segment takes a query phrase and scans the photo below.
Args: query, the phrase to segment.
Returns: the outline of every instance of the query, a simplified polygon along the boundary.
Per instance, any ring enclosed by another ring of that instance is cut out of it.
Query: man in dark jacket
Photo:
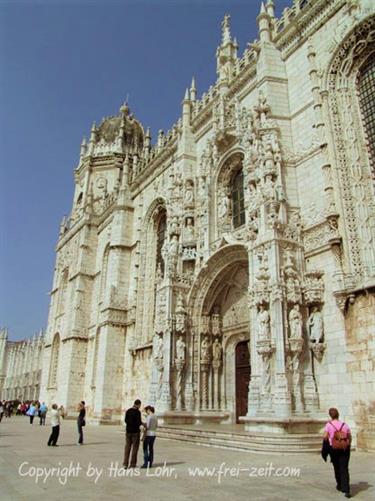
[[[125,414],[126,432],[126,442],[125,447],[124,460],[123,464],[124,468],[132,468],[136,467],[137,459],[137,455],[139,447],[140,439],[140,426],[142,425],[140,408],[141,402],[138,398],[134,403],[133,407],[128,409]],[[130,466],[129,463],[129,458],[131,452]]]

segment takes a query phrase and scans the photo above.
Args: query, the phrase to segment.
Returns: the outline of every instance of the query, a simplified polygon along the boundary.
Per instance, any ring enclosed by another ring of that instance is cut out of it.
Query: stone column
[[[221,365],[221,361],[219,360],[214,360],[212,364],[213,368],[213,407],[216,411],[220,409],[220,396],[219,377],[219,373]]]
[[[176,395],[176,410],[181,411],[183,408],[183,374],[185,363],[185,361],[181,359],[176,359],[175,361],[175,365],[177,373]]]
[[[208,390],[208,378],[210,367],[210,363],[208,362],[201,362],[201,406],[202,410],[207,410],[208,408],[209,399]]]
[[[279,277],[280,263],[279,244],[275,241],[271,244],[270,253],[276,280],[273,283],[271,291],[271,301],[270,312],[272,320],[272,338],[275,343],[275,381],[274,410],[276,415],[286,417],[291,414],[291,396],[288,384],[286,370],[286,359],[285,338],[287,327],[284,323],[284,317],[283,302],[284,296],[282,283]]]

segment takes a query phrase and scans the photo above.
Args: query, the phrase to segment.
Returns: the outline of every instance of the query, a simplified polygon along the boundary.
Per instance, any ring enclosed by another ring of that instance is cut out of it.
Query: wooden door
[[[250,360],[248,346],[248,341],[244,341],[237,344],[235,353],[236,371],[235,384],[236,382],[236,422],[239,422],[238,417],[247,415],[248,397],[248,388],[250,377]]]

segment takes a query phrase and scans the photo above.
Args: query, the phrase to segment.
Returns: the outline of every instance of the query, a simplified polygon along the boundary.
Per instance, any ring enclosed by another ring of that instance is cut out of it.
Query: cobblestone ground
[[[124,433],[120,427],[89,426],[85,427],[85,446],[78,446],[75,421],[63,420],[58,447],[46,447],[51,428],[40,426],[37,419],[31,426],[26,417],[20,416],[2,420],[0,424],[0,500],[32,500],[44,498],[49,500],[113,500],[118,499],[151,500],[201,500],[208,497],[219,501],[224,499],[278,501],[300,500],[307,501],[345,499],[343,494],[336,492],[332,468],[329,463],[324,463],[318,454],[306,455],[264,455],[213,448],[156,438],[154,467],[148,471],[143,469],[123,470],[122,465],[124,442]],[[374,454],[353,451],[350,466],[352,493],[355,500],[374,500],[375,496]],[[138,465],[142,465],[142,456],[139,450]]]

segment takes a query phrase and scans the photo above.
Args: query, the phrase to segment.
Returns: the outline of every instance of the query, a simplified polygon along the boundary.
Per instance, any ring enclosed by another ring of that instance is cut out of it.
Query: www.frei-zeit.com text
[[[124,469],[120,463],[116,462],[111,462],[108,467],[97,466],[90,462],[87,466],[83,466],[78,462],[71,461],[68,465],[63,465],[60,461],[57,466],[49,467],[35,465],[27,461],[23,461],[19,466],[18,473],[21,477],[32,479],[37,484],[45,484],[55,478],[62,485],[66,485],[70,478],[84,477],[92,481],[95,485],[106,477],[110,479],[132,477],[160,477],[174,479],[184,476],[199,478],[212,478],[219,484],[228,478],[233,478],[246,477],[253,478],[276,477],[299,477],[301,472],[300,467],[290,466],[275,466],[272,462],[268,462],[263,466],[249,466],[240,462],[235,465],[228,465],[225,461],[218,465],[206,467],[199,467],[193,466],[179,471],[165,462],[161,466],[156,466],[150,469],[144,469],[136,468]]]

